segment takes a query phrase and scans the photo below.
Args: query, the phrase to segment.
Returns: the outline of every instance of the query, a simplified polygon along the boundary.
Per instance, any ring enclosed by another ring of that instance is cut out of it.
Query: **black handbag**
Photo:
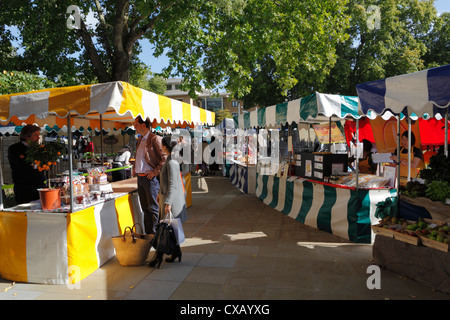
[[[177,242],[173,228],[168,223],[164,222],[159,222],[156,227],[156,232],[152,242],[152,246],[155,250],[163,253],[168,255],[172,254],[177,246]]]

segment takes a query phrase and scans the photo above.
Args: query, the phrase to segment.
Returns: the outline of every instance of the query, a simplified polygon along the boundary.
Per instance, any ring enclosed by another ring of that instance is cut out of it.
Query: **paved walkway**
[[[249,300],[352,299],[371,299],[375,300],[398,299],[417,300],[421,299],[450,300],[450,295],[437,291],[387,270],[381,269],[381,289],[368,289],[366,283],[369,276],[366,269],[371,265],[372,253],[371,245],[351,243],[328,233],[308,227],[267,206],[254,196],[242,194],[226,178],[216,176],[192,177],[193,193],[193,205],[188,209],[189,219],[184,225],[187,240],[182,247],[183,254],[181,263],[163,263],[160,269],[152,269],[147,266],[133,267],[121,267],[115,257],[72,289],[64,285],[51,285],[16,283],[0,279],[0,300],[155,300]]]

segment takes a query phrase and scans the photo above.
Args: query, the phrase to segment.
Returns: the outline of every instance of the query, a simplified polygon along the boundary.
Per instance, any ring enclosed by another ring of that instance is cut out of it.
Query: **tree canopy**
[[[276,81],[285,92],[299,80],[294,74],[296,69],[312,70],[325,67],[327,61],[335,59],[334,45],[345,38],[345,29],[348,23],[348,18],[343,11],[346,1],[325,0],[318,2],[311,0],[214,0],[210,1],[196,0],[171,1],[167,0],[102,1],[60,0],[7,0],[1,2],[0,27],[16,26],[21,36],[16,40],[10,33],[3,35],[0,44],[8,46],[15,40],[19,41],[22,50],[20,54],[10,51],[13,56],[7,59],[7,64],[14,65],[15,69],[36,73],[41,72],[50,79],[65,84],[85,83],[94,81],[103,82],[118,80],[129,81],[131,72],[140,66],[137,54],[141,49],[138,41],[146,37],[155,47],[155,54],[160,55],[166,49],[171,64],[165,71],[164,76],[180,75],[185,79],[184,86],[193,96],[202,84],[208,89],[224,86],[239,97],[248,92],[252,82],[251,73],[259,68],[258,60],[269,54],[277,66]],[[71,29],[67,27],[70,12],[78,23],[77,28]],[[96,23],[92,25],[84,21],[91,12],[96,18]],[[78,6],[81,19],[77,20],[79,12],[67,10],[72,5]]]
[[[0,70],[16,70],[45,76],[59,86],[120,80],[145,87],[152,66],[145,66],[138,56],[142,49],[139,40],[147,39],[154,48],[155,57],[165,53],[169,59],[169,65],[161,75],[166,78],[175,76],[184,78],[183,87],[193,98],[202,87],[211,90],[225,89],[238,99],[244,99],[246,107],[270,105],[277,101],[295,99],[316,91],[354,95],[357,83],[420,70],[428,67],[449,63],[449,13],[438,17],[432,0],[339,0],[128,0],[94,0],[90,1],[72,0],[2,0],[0,4]],[[152,81],[162,91],[161,78]]]

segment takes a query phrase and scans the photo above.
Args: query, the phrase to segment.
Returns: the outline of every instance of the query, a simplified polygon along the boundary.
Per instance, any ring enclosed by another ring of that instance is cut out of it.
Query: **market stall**
[[[375,263],[441,291],[450,292],[450,263],[448,256],[450,237],[448,231],[450,227],[450,200],[450,177],[446,175],[450,166],[448,158],[448,108],[450,104],[450,65],[444,66],[413,73],[365,83],[358,85],[357,89],[361,107],[362,113],[375,112],[378,116],[390,111],[397,119],[397,133],[399,146],[401,129],[400,120],[402,113],[408,120],[407,131],[411,132],[411,117],[442,117],[444,121],[444,130],[438,130],[446,136],[443,141],[444,147],[443,154],[431,157],[430,162],[431,169],[421,169],[420,176],[421,180],[413,181],[409,175],[409,167],[406,189],[400,189],[400,196],[398,200],[398,210],[381,210],[380,223],[372,228],[377,234],[373,247],[373,254]],[[409,195],[414,198],[422,191],[426,190],[425,194],[428,199],[423,198],[409,199]],[[426,218],[422,216],[419,209],[424,209],[430,216]],[[408,203],[404,212],[400,208]],[[411,150],[411,139],[408,143],[408,149]],[[408,165],[410,168],[411,156],[408,157]],[[400,185],[400,173],[397,177]],[[415,190],[408,188],[415,185]]]
[[[259,157],[256,170],[256,194],[264,203],[305,224],[324,230],[355,242],[370,243],[372,240],[371,225],[376,220],[374,216],[376,204],[392,196],[392,188],[385,187],[387,179],[373,175],[348,172],[348,156],[341,121],[348,117],[359,120],[357,97],[334,95],[316,93],[307,97],[250,112],[239,116],[236,122],[239,128],[272,128],[279,131],[279,137],[274,139],[279,142],[280,155],[276,158],[279,163],[274,163],[274,159]],[[276,170],[271,173],[267,173],[266,167],[275,166]],[[320,149],[313,150],[315,142]],[[266,144],[273,145],[272,140]]]
[[[82,280],[114,255],[114,249],[110,238],[123,232],[124,228],[142,220],[136,188],[136,182],[127,180],[109,184],[99,175],[97,183],[90,184],[73,171],[71,144],[69,144],[69,173],[66,178],[69,191],[68,202],[53,210],[41,210],[39,201],[6,209],[2,207],[0,213],[0,277],[10,280],[44,283],[72,284]],[[134,87],[124,82],[109,83],[34,91],[26,93],[0,96],[0,120],[7,121],[14,117],[21,121],[33,116],[40,120],[52,115],[59,121],[64,117],[69,129],[77,118],[99,121],[101,129],[103,121],[115,122],[125,127],[131,124],[138,115],[147,118],[164,122],[179,123],[185,122],[197,125],[214,123],[214,113]],[[184,181],[188,184],[190,177],[185,176]],[[71,138],[71,130],[68,130],[69,142]],[[87,192],[86,186],[95,193]]]

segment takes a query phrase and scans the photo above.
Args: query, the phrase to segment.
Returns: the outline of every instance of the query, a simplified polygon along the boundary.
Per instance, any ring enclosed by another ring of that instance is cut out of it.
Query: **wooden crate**
[[[430,224],[433,223],[437,225],[439,227],[446,225],[446,222],[441,220],[437,220],[424,218],[424,221]]]
[[[439,250],[444,252],[448,252],[449,248],[449,245],[441,242],[430,239],[424,236],[420,236],[422,244],[425,246]]]
[[[393,230],[384,228],[378,225],[372,225],[371,227],[373,231],[376,235],[380,235],[392,238],[394,237],[394,232]]]
[[[420,238],[418,237],[411,236],[403,233],[395,232],[394,233],[394,239],[404,242],[414,245],[419,245],[420,241]]]

